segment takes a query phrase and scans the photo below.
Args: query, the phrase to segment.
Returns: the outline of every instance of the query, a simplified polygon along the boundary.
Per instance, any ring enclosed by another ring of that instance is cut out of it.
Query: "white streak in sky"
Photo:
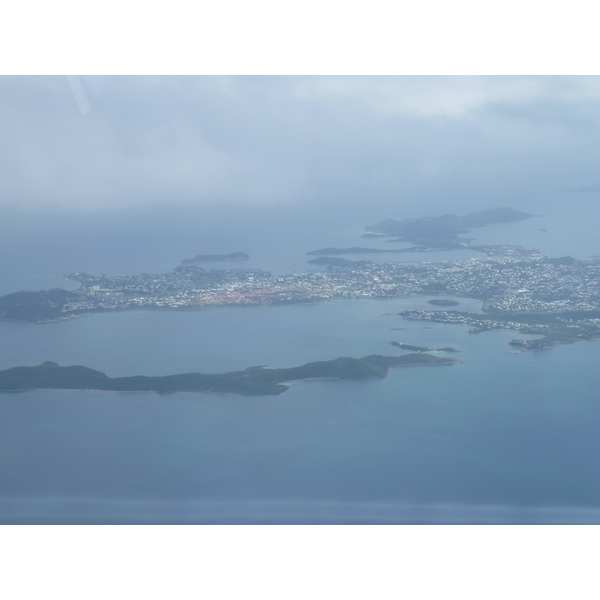
[[[78,107],[82,115],[86,116],[91,107],[87,94],[79,76],[71,75],[72,76],[67,76],[70,87]]]

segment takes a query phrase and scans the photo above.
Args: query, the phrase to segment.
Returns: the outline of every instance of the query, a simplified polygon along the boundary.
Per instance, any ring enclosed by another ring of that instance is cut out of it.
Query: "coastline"
[[[486,305],[490,303],[482,298],[471,295],[467,296],[452,294],[429,293],[423,294],[409,294],[393,297],[360,297],[352,298],[335,296],[312,301],[295,301],[269,304],[237,303],[186,305],[178,307],[155,307],[149,306],[125,308],[101,309],[73,314],[69,314],[62,317],[41,320],[31,319],[13,319],[0,317],[0,322],[23,323],[31,323],[40,325],[65,321],[97,314],[118,313],[144,311],[166,311],[177,312],[208,310],[214,308],[267,308],[302,305],[316,305],[330,302],[347,301],[361,301],[370,300],[386,302],[414,298],[439,297],[447,297],[481,301],[483,303],[482,310],[486,310]]]
[[[276,371],[274,381],[265,380],[247,381],[250,387],[244,391],[234,392],[206,389],[193,390],[185,389],[164,390],[156,389],[138,389],[132,390],[106,389],[95,387],[87,387],[84,382],[83,387],[26,387],[19,389],[0,389],[0,392],[13,394],[22,392],[45,391],[85,391],[123,393],[156,393],[162,395],[167,395],[179,393],[206,394],[214,393],[221,394],[230,394],[240,396],[268,396],[279,395],[286,392],[289,388],[289,384],[302,381],[310,381],[324,379],[347,381],[360,381],[368,379],[386,379],[391,368],[418,366],[424,365],[431,366],[451,365],[462,362],[454,358],[444,357],[431,362],[398,363],[383,367],[382,374],[366,375],[359,371],[356,377],[348,376],[326,375],[319,377],[303,377],[288,379],[278,379]],[[60,370],[61,373],[71,373],[73,369],[82,369],[82,367],[60,367],[55,363],[45,363],[32,367],[13,367],[2,371],[18,371],[20,379],[34,376],[32,381],[36,380],[36,373],[40,367]],[[184,377],[193,375],[202,376],[227,376],[227,374],[184,373],[179,376]],[[333,363],[342,359],[334,359],[330,361],[318,361],[312,364]],[[265,386],[265,393],[255,393],[257,385],[259,390],[261,385]],[[382,358],[393,359],[397,357],[378,357]],[[162,377],[154,378],[149,378],[162,380]],[[218,382],[208,386],[219,385]],[[362,359],[351,359],[358,362]],[[251,373],[247,371],[247,378]],[[8,382],[12,381],[9,375]],[[125,379],[137,378],[135,376]],[[107,378],[110,380],[119,378]],[[178,377],[172,375],[167,377]],[[89,371],[88,367],[83,367]],[[55,382],[60,385],[59,381]],[[153,382],[157,385],[157,381]]]
[[[270,303],[253,303],[191,304],[180,306],[133,306],[121,308],[102,308],[76,313],[68,313],[57,317],[46,319],[19,319],[0,317],[0,322],[21,323],[29,323],[41,325],[66,321],[95,314],[124,313],[139,311],[158,312],[156,311],[182,312],[201,311],[213,308],[268,308],[303,305],[316,305],[334,302],[357,301],[369,301],[373,300],[395,302],[413,298],[452,298],[464,300],[481,302],[481,307],[466,307],[452,308],[449,312],[463,312],[489,317],[494,317],[494,310],[491,306],[493,301],[472,294],[466,295],[443,293],[428,292],[407,294],[391,297],[380,297],[374,296],[358,297],[333,296],[328,298]],[[550,344],[540,347],[520,348],[520,352],[534,350],[550,349],[559,345],[581,341],[585,338],[575,339],[568,336],[563,340],[554,341]],[[448,312],[444,307],[437,307],[433,309],[424,309],[430,312]],[[516,312],[510,317],[518,320],[521,315]],[[546,316],[546,313],[534,313]],[[442,324],[446,321],[438,321]]]

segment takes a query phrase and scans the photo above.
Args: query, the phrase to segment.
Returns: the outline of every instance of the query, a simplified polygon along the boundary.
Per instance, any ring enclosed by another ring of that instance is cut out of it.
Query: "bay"
[[[395,352],[391,340],[432,347],[451,346],[461,351],[457,366],[393,369],[386,379],[354,382],[332,381],[296,382],[282,396],[253,398],[210,394],[178,394],[172,395],[45,391],[0,395],[2,418],[0,426],[0,518],[3,522],[290,523],[553,522],[596,522],[600,510],[599,441],[600,408],[597,399],[599,344],[587,342],[539,353],[513,354],[508,343],[515,332],[468,334],[465,326],[403,321],[395,312],[427,306],[425,297],[390,301],[356,300],[282,307],[223,308],[194,312],[135,312],[97,315],[46,325],[2,323],[2,367],[48,360],[89,365],[114,376],[136,373],[217,372],[261,364],[292,366],[312,360]],[[477,310],[480,301],[462,299],[462,309]]]
[[[357,382],[327,381],[295,382],[282,396],[254,398],[205,394],[172,395],[45,391],[0,395],[0,522],[17,523],[600,523],[599,477],[600,411],[598,404],[600,344],[587,342],[534,353],[512,354],[507,342],[519,335],[511,331],[468,335],[468,327],[405,321],[395,314],[403,309],[432,308],[424,297],[385,301],[358,300],[278,307],[225,308],[191,312],[143,311],[101,314],[45,325],[0,322],[0,368],[50,361],[91,366],[112,376],[190,372],[218,373],[259,365],[282,367],[345,356],[398,353],[390,341],[435,348],[449,346],[461,351],[457,366],[392,369],[387,379]],[[180,215],[114,221],[14,224],[5,218],[0,246],[6,257],[0,272],[1,293],[66,285],[61,276],[72,271],[117,274],[167,271],[194,254],[246,251],[253,257],[242,266],[282,273],[310,269],[305,252],[326,246],[396,247],[380,239],[360,240],[361,227],[393,215],[389,208],[374,216],[367,205],[358,215],[314,217],[286,212],[277,229],[253,215],[220,220],[182,219]],[[582,259],[596,252],[596,200],[577,197],[577,203],[513,207],[546,215],[520,223],[473,230],[478,243],[516,243],[553,255],[571,254]],[[463,253],[359,255],[351,259],[428,261],[470,257]],[[480,311],[480,301],[460,299],[459,310]],[[409,217],[425,213],[416,205]]]

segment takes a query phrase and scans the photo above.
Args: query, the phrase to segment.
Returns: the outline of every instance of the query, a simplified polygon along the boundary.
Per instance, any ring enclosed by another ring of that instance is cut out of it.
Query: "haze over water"
[[[343,356],[398,353],[389,342],[461,349],[459,365],[391,370],[387,379],[355,382],[317,381],[293,383],[282,396],[257,398],[204,394],[112,394],[58,391],[0,395],[0,522],[600,522],[598,365],[600,344],[585,342],[536,353],[510,354],[514,331],[467,335],[467,327],[404,321],[395,312],[427,306],[425,298],[390,301],[348,301],[280,307],[226,308],[192,312],[137,312],[96,315],[45,325],[0,322],[0,369],[52,360],[64,365],[81,364],[116,375],[230,371],[254,365],[291,366]],[[554,77],[533,100],[517,90],[528,79],[504,81],[515,93],[496,104],[469,105],[458,115],[433,107],[433,115],[375,109],[340,84],[345,101],[322,98],[317,91],[289,92],[280,79],[201,83],[198,90],[179,80],[173,100],[158,83],[144,101],[140,89],[149,83],[126,79],[107,82],[87,118],[67,109],[60,82],[39,83],[35,102],[16,116],[28,125],[20,135],[28,156],[9,174],[0,211],[0,295],[23,289],[70,288],[61,276],[74,271],[113,275],[171,271],[184,259],[203,253],[247,252],[252,258],[235,266],[287,273],[310,269],[305,252],[330,246],[399,247],[383,240],[360,238],[364,227],[385,219],[469,212],[503,205],[542,216],[517,223],[472,230],[479,243],[534,245],[545,255],[586,258],[599,253],[600,194],[596,189],[597,124],[590,115],[590,96],[569,105],[559,90],[575,83]],[[430,261],[484,257],[477,252],[358,255],[352,259]],[[119,138],[118,154],[146,184],[126,187],[127,175],[114,164],[97,163],[111,145],[106,130]],[[32,91],[20,79],[6,83],[5,110]],[[188,124],[202,142],[190,142],[172,114],[183,105]],[[430,97],[412,82],[382,95]],[[69,144],[50,134],[52,119],[66,123]],[[157,166],[170,143],[175,158],[164,171]],[[258,155],[250,166],[216,158]],[[238,113],[243,98],[250,114],[232,124],[225,118]],[[268,117],[259,104],[264,101],[273,109],[278,92],[282,106]],[[45,174],[38,190],[25,176],[30,171]],[[477,311],[482,303],[463,299],[457,309]],[[3,139],[17,136],[3,115]],[[153,124],[164,117],[169,133],[157,134]],[[207,163],[222,179],[209,180]],[[540,111],[545,92],[554,100]],[[99,184],[104,171],[111,185]],[[227,269],[229,262],[205,266]]]

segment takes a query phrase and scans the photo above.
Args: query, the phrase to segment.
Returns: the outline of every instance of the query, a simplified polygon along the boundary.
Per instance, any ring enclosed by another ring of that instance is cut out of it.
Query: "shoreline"
[[[274,396],[283,394],[292,384],[302,382],[321,380],[351,381],[353,382],[387,378],[390,369],[394,369],[402,367],[427,366],[440,366],[456,364],[463,362],[456,359],[449,358],[445,358],[439,361],[431,363],[427,362],[420,362],[392,365],[388,367],[385,375],[381,377],[377,376],[363,377],[353,379],[331,376],[302,378],[278,381],[273,383],[273,385],[279,385],[287,388],[276,393],[250,394],[232,392],[205,390],[184,390],[162,391],[153,389],[141,390],[121,390],[90,388],[28,388],[11,390],[7,389],[0,389],[0,393],[13,394],[40,391],[82,392],[90,392],[124,394],[151,393],[157,394],[162,396],[176,394],[215,394],[245,396]]]
[[[236,304],[199,305],[176,307],[141,307],[106,309],[101,309],[58,317],[51,319],[36,320],[32,319],[11,319],[0,317],[0,322],[21,323],[30,323],[38,325],[68,321],[76,318],[89,316],[97,314],[120,313],[142,311],[155,312],[159,311],[172,312],[198,311],[216,308],[268,308],[303,305],[316,305],[330,302],[347,301],[395,301],[413,298],[440,297],[448,297],[479,301],[483,303],[481,310],[485,311],[489,303],[484,299],[472,296],[463,296],[452,294],[442,294],[429,293],[425,294],[410,294],[394,297],[359,297],[355,298],[337,297],[325,298],[313,301],[304,301],[274,304]]]

